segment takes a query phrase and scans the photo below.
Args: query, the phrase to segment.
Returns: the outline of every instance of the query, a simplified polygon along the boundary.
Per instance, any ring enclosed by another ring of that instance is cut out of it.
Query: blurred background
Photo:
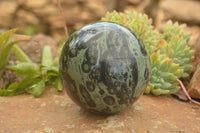
[[[89,23],[95,22],[100,20],[100,18],[104,16],[107,11],[111,11],[115,10],[118,11],[122,11],[130,9],[145,13],[151,18],[153,19],[153,24],[157,29],[162,30],[162,25],[170,19],[174,21],[179,21],[179,23],[185,23],[189,26],[187,27],[188,32],[192,33],[192,37],[191,41],[195,41],[199,37],[200,33],[200,0],[60,0],[63,10],[68,28],[70,34],[81,27]],[[29,35],[33,35],[38,33],[42,33],[50,36],[57,41],[63,41],[65,37],[62,23],[62,19],[58,9],[56,0],[0,0],[0,29],[7,29],[19,27],[19,33]]]

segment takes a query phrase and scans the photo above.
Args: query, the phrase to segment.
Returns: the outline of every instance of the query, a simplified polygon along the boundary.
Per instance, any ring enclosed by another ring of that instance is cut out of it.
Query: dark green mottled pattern
[[[112,114],[120,111],[130,105],[142,94],[146,87],[149,80],[150,72],[150,62],[148,54],[145,49],[143,43],[131,31],[124,27],[114,23],[106,22],[99,22],[92,24],[88,25],[75,32],[66,43],[62,51],[60,61],[60,70],[64,85],[69,95],[76,103],[85,108],[91,111],[96,112],[107,114]]]

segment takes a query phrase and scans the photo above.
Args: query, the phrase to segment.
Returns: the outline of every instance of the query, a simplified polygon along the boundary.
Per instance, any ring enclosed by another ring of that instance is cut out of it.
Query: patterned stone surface
[[[114,23],[108,22],[98,22],[85,26],[73,34],[66,43],[62,50],[60,62],[60,69],[64,85],[67,89],[67,93],[71,96],[73,100],[83,107],[92,111],[103,113],[115,113],[120,111],[130,105],[137,100],[139,96],[143,93],[148,83],[150,76],[150,59],[142,41],[133,33],[128,29],[120,25]]]
[[[124,133],[168,133],[173,132],[198,133],[200,130],[200,107],[196,105],[189,103],[182,102],[169,96],[156,97],[143,95],[138,101],[127,109],[123,111],[118,114],[111,116],[100,116],[91,114],[82,109],[73,102],[71,100],[64,91],[62,92],[57,92],[55,88],[47,87],[44,93],[41,97],[37,99],[32,96],[28,95],[22,95],[11,97],[0,97],[0,132],[3,133],[67,133],[65,132],[74,133]]]

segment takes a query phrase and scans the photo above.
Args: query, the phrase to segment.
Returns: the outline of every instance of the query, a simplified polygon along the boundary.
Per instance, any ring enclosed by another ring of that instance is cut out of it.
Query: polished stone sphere
[[[82,107],[92,112],[95,112],[103,114],[113,114],[119,112],[134,103],[144,91],[147,86],[149,80],[150,74],[150,61],[149,56],[142,41],[134,33],[124,26],[109,22],[99,22],[90,24],[83,27],[71,35],[69,39],[65,44],[62,50],[60,58],[60,74],[62,78],[63,85],[71,99],[76,103]]]

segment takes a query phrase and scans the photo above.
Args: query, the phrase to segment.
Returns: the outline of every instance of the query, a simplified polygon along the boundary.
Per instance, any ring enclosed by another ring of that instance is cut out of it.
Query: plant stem
[[[60,3],[60,0],[57,0],[58,7],[60,11],[61,17],[63,20],[62,19],[63,23],[64,30],[65,32],[66,39],[67,41],[69,36],[68,35],[68,30],[66,25],[66,21],[64,17],[63,11]]]
[[[17,69],[16,66],[14,66],[8,65],[10,66],[6,66],[6,68],[14,71]]]
[[[192,99],[188,93],[182,82],[182,80],[181,82],[178,78],[177,80],[180,84],[183,90],[187,97],[190,101],[199,105],[200,105],[200,102],[198,102]]]

